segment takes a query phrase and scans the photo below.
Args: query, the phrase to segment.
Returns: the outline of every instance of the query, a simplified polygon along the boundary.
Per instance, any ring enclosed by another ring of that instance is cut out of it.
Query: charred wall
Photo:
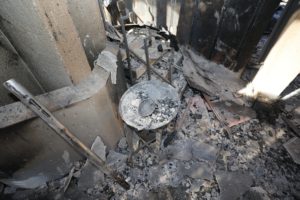
[[[273,13],[280,1],[256,0],[252,1],[248,0],[244,1],[229,0],[201,1],[195,1],[185,0],[182,4],[179,22],[177,35],[180,42],[188,43],[194,48],[208,58],[224,65],[236,71],[244,66],[250,57],[253,49],[256,45],[269,22]],[[186,10],[191,10],[192,14],[185,11]],[[192,34],[186,34],[190,32]]]
[[[278,6],[281,0],[247,0],[243,1],[231,0],[183,0],[179,1],[171,0],[134,0],[127,2],[136,14],[145,22],[158,26],[167,26],[172,33],[177,35],[178,41],[182,44],[188,44],[207,58],[222,64],[231,69],[237,71],[246,65],[252,53],[262,34],[268,25],[275,10]]]

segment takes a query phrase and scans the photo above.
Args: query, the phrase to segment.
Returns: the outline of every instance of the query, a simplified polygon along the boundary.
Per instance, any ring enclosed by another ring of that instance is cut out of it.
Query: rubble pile
[[[130,183],[134,185],[130,191],[118,193],[115,199],[136,199],[149,198],[156,195],[159,190],[167,190],[170,194],[163,197],[173,199],[253,199],[252,196],[256,199],[295,199],[299,197],[299,178],[298,167],[284,148],[283,144],[289,140],[292,136],[289,132],[283,121],[279,118],[276,125],[271,125],[256,119],[252,119],[244,123],[233,127],[230,137],[223,133],[218,123],[214,117],[211,118],[211,125],[205,133],[197,125],[201,118],[195,114],[190,113],[187,118],[181,130],[176,133],[174,141],[168,147],[163,147],[157,158],[151,153],[151,149],[145,148],[134,156],[133,168],[129,168],[135,172],[129,177]],[[172,189],[179,188],[182,192],[181,196],[173,196]]]
[[[226,75],[227,79],[221,79],[222,87],[217,82],[222,76],[216,72],[218,68],[222,67],[208,61],[203,58],[193,54],[189,56],[182,55],[180,51],[162,54],[161,49],[168,51],[168,45],[150,50],[156,55],[149,57],[161,58],[152,66],[166,79],[172,65],[172,82],[181,97],[181,104],[170,106],[166,94],[161,103],[168,104],[170,110],[175,106],[178,111],[177,117],[171,122],[175,124],[174,132],[167,131],[167,127],[157,130],[152,130],[152,134],[158,131],[162,132],[162,140],[159,151],[155,151],[156,147],[150,132],[148,132],[148,139],[137,136],[131,141],[125,137],[120,140],[116,149],[112,150],[107,150],[100,137],[96,139],[91,149],[104,160],[106,160],[107,165],[122,173],[131,188],[127,191],[86,161],[74,164],[71,172],[62,179],[53,182],[41,188],[33,190],[21,190],[10,192],[12,188],[6,187],[4,191],[5,195],[13,199],[117,199],[219,199],[223,200],[244,199],[259,199],[263,200],[272,199],[300,199],[300,177],[299,168],[283,145],[294,136],[280,115],[273,125],[257,119],[254,111],[249,107],[249,103],[234,94],[234,87],[241,87],[241,85],[234,83],[236,79],[231,75]],[[147,80],[146,70],[143,74],[136,73],[138,83]],[[131,62],[144,68],[143,64],[133,56]],[[147,99],[143,91],[137,94],[142,100]],[[152,73],[151,79],[162,81],[156,74]],[[142,33],[141,29],[129,33],[135,35]],[[140,135],[137,130],[130,129],[133,135]],[[136,42],[136,48],[142,48],[141,42]],[[187,62],[190,70],[183,70]],[[191,85],[186,86],[185,77]],[[192,80],[195,75],[200,79]],[[227,73],[232,73],[225,69],[221,69]],[[197,74],[186,74],[193,71]],[[136,41],[139,39],[131,39],[129,41]],[[164,111],[165,115],[171,111]],[[198,86],[199,82],[204,84]],[[230,85],[235,85],[229,89]],[[123,65],[127,64],[124,60]]]

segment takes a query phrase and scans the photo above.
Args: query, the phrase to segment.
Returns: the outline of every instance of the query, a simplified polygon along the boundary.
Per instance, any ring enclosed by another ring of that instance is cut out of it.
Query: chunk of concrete
[[[99,182],[104,181],[104,175],[102,171],[101,171],[88,160],[87,160],[82,169],[80,177],[78,181],[78,185],[79,189],[87,189],[94,186],[95,184]],[[105,161],[106,159],[106,147],[103,142],[101,138],[98,135],[92,145],[91,150],[103,160]]]
[[[133,168],[130,173],[130,177],[131,177],[133,183],[135,183],[144,182],[146,178],[145,173],[145,171],[141,169],[135,168]]]
[[[241,199],[244,200],[270,200],[270,199],[267,192],[262,188],[260,187],[251,187],[243,196]]]
[[[117,82],[117,69],[118,67],[117,62],[117,58],[114,54],[109,51],[104,50],[99,55],[96,61],[95,60],[95,65],[101,67],[111,74],[111,82],[114,84],[118,83]]]
[[[189,142],[185,140],[178,140],[180,141],[176,141],[174,144],[170,145],[165,149],[164,150],[161,156],[161,159],[175,159],[183,161],[188,161],[192,159],[192,148]]]
[[[127,155],[116,152],[112,150],[110,150],[108,155],[107,158],[107,163],[108,165],[113,167],[115,169],[120,169],[126,166],[126,162],[128,157]]]
[[[245,83],[241,80],[231,71],[226,68],[222,65],[219,65],[206,59],[203,57],[198,55],[192,51],[187,49],[183,49],[184,56],[183,65],[183,71],[184,75],[190,86],[207,94],[211,96],[219,96],[221,100],[230,100],[236,102],[237,104],[244,105],[245,101],[234,96],[234,93],[242,89]]]
[[[126,149],[128,146],[127,142],[125,137],[122,137],[119,142],[118,145],[119,148],[122,149]]]
[[[176,160],[172,161],[170,161],[162,165],[156,166],[151,167],[149,170],[149,175],[148,173],[150,183],[155,186],[164,185],[172,186],[177,187],[180,183],[183,178],[184,174],[183,172],[184,172],[182,165],[183,164]]]
[[[193,141],[192,148],[192,152],[193,158],[202,161],[200,160],[204,160],[210,162],[215,162],[217,155],[218,149],[214,146],[204,143],[200,141]]]
[[[218,185],[219,185],[220,190],[220,200],[234,200],[240,197],[246,192],[248,191],[251,186],[253,182],[252,177],[249,175],[238,172],[233,172],[219,171],[215,174]]]
[[[23,188],[32,189],[45,185],[46,181],[47,181],[47,177],[42,174],[41,174],[33,177],[31,177],[27,179],[22,180],[8,179],[1,179],[0,181],[5,184],[11,186],[12,188],[16,187],[17,188]]]
[[[170,145],[163,151],[161,159],[175,159],[183,161],[188,161],[192,159],[193,158],[199,161],[204,161],[213,162],[216,160],[217,152],[218,151],[216,147],[210,145],[202,142],[190,139],[185,139],[187,140],[181,140],[177,141],[172,145]]]
[[[234,126],[256,118],[256,112],[252,109],[248,107],[241,105],[234,103],[236,102],[230,101],[220,101],[218,102],[212,102],[212,104],[218,112],[219,114],[223,116],[223,118],[228,125],[228,127],[232,127]]]
[[[196,180],[212,180],[213,178],[213,169],[209,164],[202,162],[192,162],[194,161],[184,163],[176,160],[174,160],[166,163],[162,165],[157,166],[153,166],[149,168],[149,172],[143,174],[145,175],[147,174],[149,181],[152,185],[158,186],[161,185],[165,185],[177,187],[181,183],[185,176],[189,177]]]
[[[201,179],[212,180],[213,178],[213,169],[209,164],[202,162],[194,162],[190,164],[183,164],[181,168],[181,173],[184,175],[194,179]]]
[[[182,186],[176,187],[168,187],[164,186],[166,187],[161,187],[150,191],[143,194],[141,195],[146,199],[154,200],[159,199],[172,200],[185,199],[189,199],[189,195],[185,192],[186,190],[186,188]]]
[[[286,149],[294,161],[295,163],[300,164],[300,139],[298,137],[294,137],[284,144],[285,149]]]
[[[197,123],[201,132],[206,132],[211,126],[211,122],[209,114],[205,104],[202,98],[198,95],[196,96],[191,98],[191,104],[189,108],[192,113],[192,114],[201,116],[201,117],[198,121],[197,119]]]

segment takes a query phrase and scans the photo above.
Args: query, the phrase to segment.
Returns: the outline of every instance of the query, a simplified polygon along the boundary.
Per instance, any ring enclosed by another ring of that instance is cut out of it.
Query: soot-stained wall
[[[245,66],[261,36],[268,24],[275,10],[279,4],[281,0],[246,0],[242,1],[234,0],[133,0],[131,1],[127,0],[126,3],[132,5],[128,8],[133,10],[144,22],[158,26],[167,26],[172,33],[177,35],[178,41],[182,44],[188,44],[206,57],[212,60],[222,64],[231,69],[236,71]]]

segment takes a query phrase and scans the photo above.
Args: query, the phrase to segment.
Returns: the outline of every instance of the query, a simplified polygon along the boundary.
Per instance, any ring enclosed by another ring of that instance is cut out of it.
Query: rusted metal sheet
[[[103,69],[99,68],[95,68],[89,77],[81,82],[77,85],[63,88],[44,94],[38,96],[35,98],[51,111],[55,111],[71,105],[78,102],[85,100],[91,97],[96,94],[99,90],[105,86],[108,77],[108,73],[103,73]],[[30,109],[20,102],[16,102],[14,103],[0,107],[0,128],[4,128],[21,122],[32,118],[36,116]]]

